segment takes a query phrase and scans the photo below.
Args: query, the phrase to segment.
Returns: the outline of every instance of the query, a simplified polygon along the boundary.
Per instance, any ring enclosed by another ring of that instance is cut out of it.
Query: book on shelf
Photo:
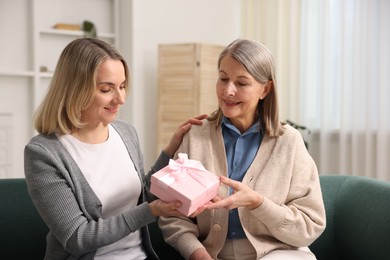
[[[54,28],[57,29],[70,30],[74,30],[78,31],[81,30],[81,25],[77,24],[62,23],[58,23],[54,25]]]

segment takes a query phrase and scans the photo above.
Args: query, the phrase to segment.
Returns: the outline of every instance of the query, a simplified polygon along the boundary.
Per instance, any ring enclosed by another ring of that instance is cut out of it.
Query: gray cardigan
[[[159,259],[152,248],[147,224],[151,223],[157,219],[152,214],[147,202],[153,200],[153,196],[149,193],[150,175],[168,164],[169,156],[162,153],[146,177],[144,173],[143,160],[136,131],[131,125],[119,120],[111,123],[123,140],[138,173],[144,189],[139,199],[138,207],[130,208],[123,214],[105,219],[101,218],[101,203],[71,156],[55,135],[37,135],[26,145],[24,153],[24,163],[26,179],[30,196],[39,213],[50,230],[47,236],[46,259],[93,259],[98,248],[115,242],[133,232],[142,228],[143,244],[149,258]]]

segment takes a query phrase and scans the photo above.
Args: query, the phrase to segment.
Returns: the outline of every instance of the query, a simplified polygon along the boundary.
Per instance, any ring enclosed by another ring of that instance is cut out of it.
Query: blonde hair
[[[218,70],[220,67],[221,61],[224,57],[229,56],[233,58],[242,64],[249,74],[253,76],[255,80],[262,84],[265,84],[271,80],[273,86],[267,96],[263,100],[259,100],[258,107],[257,106],[260,124],[263,130],[272,137],[277,137],[283,134],[284,130],[283,123],[279,121],[279,114],[276,79],[274,61],[271,53],[266,46],[256,41],[245,39],[237,39],[227,46],[221,53],[218,60]],[[220,125],[223,116],[222,111],[219,107],[217,110],[210,115],[209,120],[211,121],[215,121],[217,125]]]
[[[105,61],[109,59],[120,60],[124,66],[126,79],[124,83],[126,91],[128,94],[129,82],[129,71],[127,63],[119,52],[110,44],[98,39],[90,38],[80,38],[69,43],[62,52],[60,56],[45,98],[36,111],[33,124],[38,133],[47,134],[59,133],[60,134],[68,134],[84,125],[81,120],[81,112],[91,105],[95,96],[97,71],[100,65]]]

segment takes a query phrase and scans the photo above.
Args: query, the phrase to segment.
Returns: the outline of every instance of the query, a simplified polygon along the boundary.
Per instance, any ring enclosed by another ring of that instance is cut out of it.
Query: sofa
[[[385,260],[390,259],[390,183],[371,178],[346,175],[321,175],[320,179],[327,216],[327,227],[322,234],[310,247],[319,260]],[[18,259],[39,260],[43,259],[45,250],[45,239],[48,229],[37,212],[28,194],[25,179],[0,179],[0,231],[1,259]],[[180,255],[164,241],[156,223],[149,224],[153,246],[163,260],[181,259]]]

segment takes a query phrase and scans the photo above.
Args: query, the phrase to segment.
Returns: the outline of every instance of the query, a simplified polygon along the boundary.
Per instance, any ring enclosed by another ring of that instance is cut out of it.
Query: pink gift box
[[[199,161],[193,160],[189,160],[187,154],[179,153],[179,159],[175,160],[170,160],[169,165],[165,167],[151,176],[151,193],[158,197],[162,200],[168,202],[179,200],[182,204],[178,211],[179,211],[187,216],[191,215],[194,211],[205,204],[217,195],[219,186],[219,178],[211,172],[207,171]]]

